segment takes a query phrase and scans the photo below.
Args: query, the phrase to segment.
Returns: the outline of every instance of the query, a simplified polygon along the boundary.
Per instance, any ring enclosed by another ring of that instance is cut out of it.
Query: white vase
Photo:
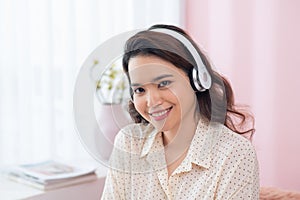
[[[108,160],[114,145],[114,139],[116,135],[120,130],[123,127],[132,122],[126,110],[122,104],[104,104],[104,105],[98,102],[95,105],[94,109],[96,118],[100,132],[95,134],[100,134],[96,138],[102,141],[97,141],[97,143],[99,147],[98,151],[99,151],[102,158],[106,161]]]

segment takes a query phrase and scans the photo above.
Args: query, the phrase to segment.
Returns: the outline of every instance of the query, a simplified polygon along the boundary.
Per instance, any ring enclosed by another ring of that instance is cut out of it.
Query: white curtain
[[[85,158],[89,156],[84,149],[77,135],[73,121],[72,98],[76,75],[85,59],[99,44],[112,36],[122,32],[138,28],[144,28],[156,23],[165,23],[179,25],[183,25],[183,4],[181,0],[124,0],[120,1],[114,0],[22,0],[0,0],[0,116],[0,164],[8,164],[24,162],[32,162],[50,158],[62,158],[71,159],[80,157]]]

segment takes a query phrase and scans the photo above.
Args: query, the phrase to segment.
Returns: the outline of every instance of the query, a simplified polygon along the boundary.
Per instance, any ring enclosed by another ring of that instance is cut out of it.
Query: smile
[[[160,111],[149,113],[151,117],[152,116],[155,120],[159,121],[157,120],[161,120],[167,117],[169,113],[172,108],[171,106],[170,108]]]

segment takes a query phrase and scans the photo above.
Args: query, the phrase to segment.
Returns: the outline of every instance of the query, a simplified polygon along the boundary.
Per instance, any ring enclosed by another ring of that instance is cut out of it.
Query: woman
[[[123,59],[123,68],[129,79],[132,99],[129,104],[129,112],[135,123],[122,129],[115,138],[115,146],[110,160],[111,166],[106,181],[102,199],[258,199],[259,186],[257,158],[253,147],[248,138],[241,136],[246,133],[251,137],[254,131],[252,116],[238,109],[234,102],[232,89],[228,81],[212,69],[207,59],[190,37],[180,28],[167,25],[155,25],[145,31],[141,31],[129,39],[125,46],[125,53]]]

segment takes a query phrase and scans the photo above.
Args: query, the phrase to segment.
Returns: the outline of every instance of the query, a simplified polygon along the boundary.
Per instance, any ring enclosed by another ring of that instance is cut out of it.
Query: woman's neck
[[[174,128],[173,130],[165,131],[163,133],[163,140],[164,146],[177,146],[181,144],[185,141],[191,141],[195,133],[198,123],[200,119],[200,115],[199,114],[195,114],[182,120],[178,127]]]
[[[182,121],[180,125],[176,130],[172,130],[164,132],[163,131],[162,137],[163,135],[163,141],[165,148],[166,155],[167,154],[174,155],[170,157],[176,157],[183,152],[184,152],[188,149],[193,138],[199,121],[200,117],[193,115],[195,116],[188,117],[183,120]]]

